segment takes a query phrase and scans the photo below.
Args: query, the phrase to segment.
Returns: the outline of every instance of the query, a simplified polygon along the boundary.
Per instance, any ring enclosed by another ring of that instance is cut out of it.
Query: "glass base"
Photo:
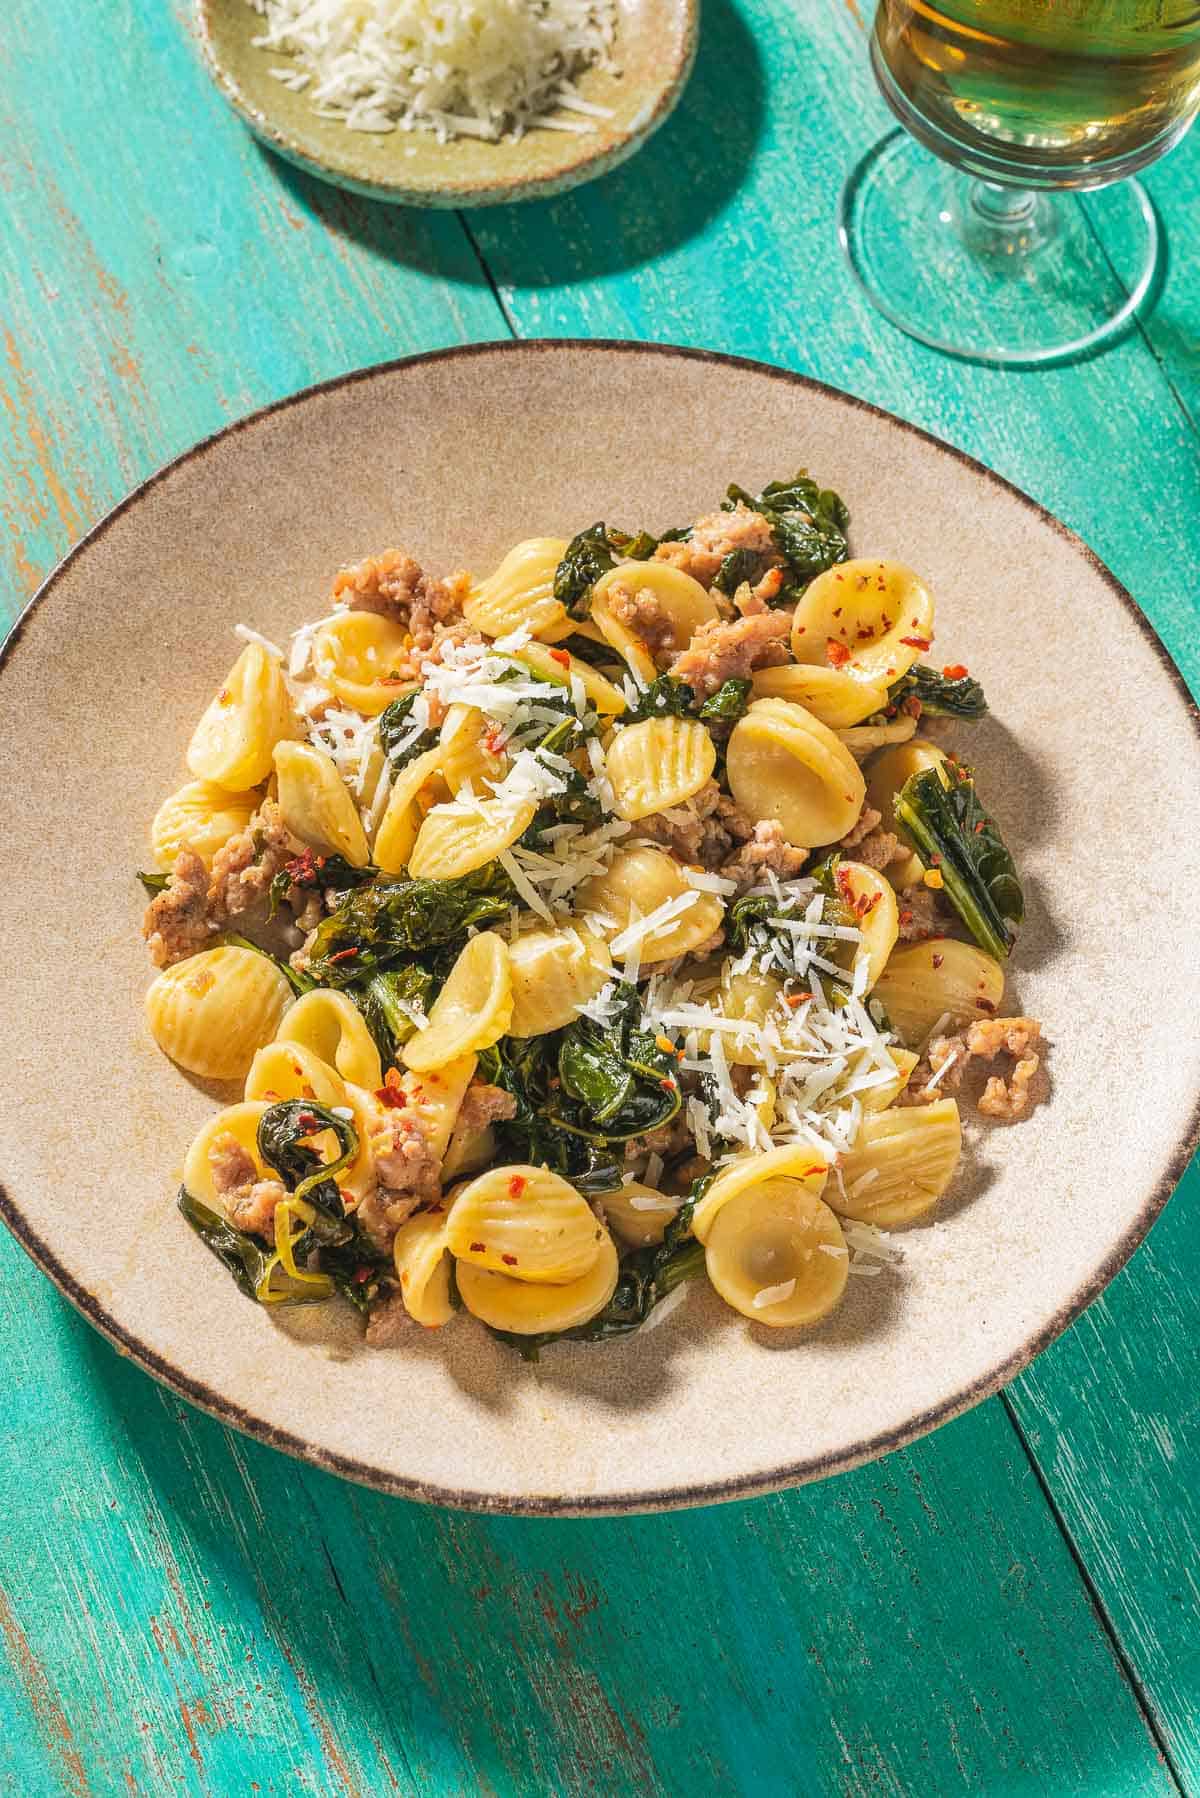
[[[945,353],[990,364],[1035,364],[1062,360],[1093,349],[1128,325],[1151,290],[1159,270],[1161,243],[1156,214],[1142,186],[1131,179],[1094,192],[1045,192],[1002,186],[959,173],[917,145],[903,130],[894,130],[872,148],[849,175],[839,207],[839,236],[851,268],[877,309],[908,335]]]

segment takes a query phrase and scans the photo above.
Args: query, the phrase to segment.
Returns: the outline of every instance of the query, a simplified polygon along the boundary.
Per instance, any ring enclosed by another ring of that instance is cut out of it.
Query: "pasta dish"
[[[228,1098],[188,1149],[178,1203],[184,1219],[249,1297],[266,1306],[348,1300],[377,1346],[466,1312],[529,1357],[552,1338],[607,1340],[655,1320],[701,1276],[746,1319],[779,1330],[814,1325],[837,1305],[852,1275],[878,1275],[896,1252],[896,1231],[927,1215],[950,1186],[962,1149],[960,1099],[990,1119],[1020,1120],[1044,1090],[1039,1022],[1005,1012],[1005,967],[1024,913],[1019,874],[953,735],[988,708],[965,665],[930,663],[934,599],[918,575],[898,562],[849,556],[847,507],[803,473],[753,494],[733,486],[719,509],[657,536],[605,526],[519,542],[488,575],[432,576],[397,548],[338,572],[329,613],[279,646],[241,625],[242,651],[197,725],[186,754],[190,777],[154,816],[144,932],[157,973],[145,1000],[150,1030],[167,1056]]]

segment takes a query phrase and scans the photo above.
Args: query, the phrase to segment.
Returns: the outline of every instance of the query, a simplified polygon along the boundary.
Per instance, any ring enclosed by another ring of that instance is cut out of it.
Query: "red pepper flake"
[[[806,633],[806,627],[802,625],[796,625],[794,628],[794,634],[801,635]]]
[[[826,646],[826,653],[829,664],[835,668],[843,667],[850,660],[850,650],[844,645],[832,638],[828,638]]]
[[[486,1253],[486,1245],[481,1242],[474,1242],[469,1245],[469,1252],[474,1253]]]
[[[309,1132],[314,1131],[321,1127],[317,1118],[311,1113],[306,1112],[298,1114],[296,1122],[299,1128]]]
[[[759,597],[768,600],[777,596],[783,585],[783,568],[778,566],[767,570],[758,584],[756,591]]]
[[[832,615],[836,618],[840,618],[842,616],[843,608],[839,607],[834,610]]]
[[[803,1170],[800,1176],[802,1178],[826,1174],[828,1171],[828,1164],[823,1163],[819,1164],[815,1164]],[[838,1157],[839,1162],[842,1159]]]
[[[989,1014],[994,1015],[997,1009],[996,1004],[985,998],[981,997],[977,997],[976,1002],[977,1007]]]
[[[906,926],[912,923],[914,914],[911,910],[905,909],[900,911],[899,916],[899,923]]]
[[[503,747],[506,740],[506,734],[502,726],[494,725],[489,728],[484,737],[484,745],[487,751],[493,755],[499,754]]]
[[[985,821],[981,820],[974,827],[974,834],[980,834],[986,829]]]
[[[353,1280],[355,1284],[364,1284],[370,1279],[372,1270],[369,1265],[365,1265],[356,1269],[353,1275]]]
[[[560,665],[565,668],[569,668],[571,663],[571,658],[569,652],[561,649],[551,648],[549,652],[551,659]]]
[[[520,1197],[525,1190],[528,1182],[525,1176],[515,1175],[508,1181],[508,1190],[510,1197],[515,1199]]]
[[[386,1107],[396,1108],[406,1105],[406,1096],[403,1089],[401,1076],[396,1068],[389,1068],[385,1076],[384,1085],[375,1091],[375,1097]]]
[[[659,1082],[660,1086],[663,1090],[674,1093],[677,1089],[677,1083],[672,1077],[668,1076],[663,1078]]]
[[[936,867],[940,865],[943,858],[940,852],[931,852],[930,859],[932,865]]]
[[[809,991],[805,993],[785,995],[785,1002],[789,1007],[794,1009],[813,1000],[814,995]]]
[[[967,677],[968,669],[966,665],[960,664],[951,664],[943,667],[943,677],[949,680],[959,680]]]
[[[503,1253],[500,1258],[504,1264],[510,1266],[516,1266],[518,1263],[518,1258],[514,1255],[507,1253]]]
[[[905,636],[899,640],[904,644],[914,648],[921,652],[927,652],[931,646],[931,639],[917,636]]]
[[[285,870],[294,885],[304,885],[314,881],[319,865],[312,849],[307,847],[302,855],[285,863]]]
[[[353,946],[340,951],[336,952],[328,958],[331,964],[343,961],[357,956],[359,952],[358,946]]]
[[[940,969],[944,961],[944,955],[935,953],[931,956],[932,966],[934,970]]]

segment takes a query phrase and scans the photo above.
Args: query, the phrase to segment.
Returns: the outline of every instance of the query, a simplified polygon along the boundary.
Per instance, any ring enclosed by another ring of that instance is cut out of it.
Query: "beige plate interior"
[[[549,196],[603,174],[627,157],[668,118],[686,83],[694,59],[699,25],[699,0],[620,0],[615,54],[620,74],[587,70],[575,84],[584,99],[608,109],[612,117],[591,119],[593,128],[586,136],[548,128],[535,128],[513,144],[459,138],[442,145],[428,132],[363,133],[318,115],[304,93],[294,93],[269,73],[287,60],[254,47],[264,21],[246,0],[198,0],[197,25],[209,67],[221,90],[256,135],[285,158],[335,183],[386,201],[434,207],[478,206]]]
[[[1026,498],[966,458],[858,401],[759,365],[652,347],[536,343],[451,352],[382,368],[302,395],[198,447],[140,490],[76,549],[29,610],[0,670],[0,840],[6,846],[0,928],[8,949],[0,1056],[0,1176],[5,1216],[29,1251],[88,1317],[159,1378],[236,1426],[347,1475],[414,1497],[522,1512],[646,1509],[738,1496],[824,1475],[906,1442],[996,1389],[1055,1335],[1120,1267],[1165,1201],[1195,1139],[1200,1070],[1200,957],[1163,957],[1163,945],[1190,941],[1200,864],[1200,738],[1183,686],[1135,605],[1081,543]],[[248,621],[274,638],[323,613],[338,563],[401,540],[433,566],[487,565],[520,536],[570,533],[597,518],[664,529],[713,504],[731,478],[753,487],[803,463],[848,498],[856,551],[902,557],[930,579],[939,603],[938,660],[966,661],[985,682],[994,712],[969,738],[983,791],[1000,816],[1026,876],[1030,918],[1018,949],[1018,996],[1052,1036],[1053,1099],[1025,1125],[984,1135],[938,1221],[907,1233],[900,1269],[854,1281],[838,1314],[806,1339],[771,1333],[730,1313],[701,1285],[658,1327],[611,1346],[560,1345],[531,1368],[464,1318],[388,1352],[369,1353],[340,1307],[272,1314],[245,1301],[176,1215],[173,1199],[186,1143],[212,1103],[154,1050],[141,1021],[148,967],[138,932],[147,819],[178,778],[191,725],[239,648],[232,626]],[[1097,718],[1097,694],[1120,686],[1120,745]]]

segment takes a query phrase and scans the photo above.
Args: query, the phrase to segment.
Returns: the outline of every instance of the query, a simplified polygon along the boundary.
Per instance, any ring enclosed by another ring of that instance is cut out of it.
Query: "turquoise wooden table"
[[[1194,1352],[1200,1321],[1199,1186],[1193,1169],[1147,1244],[1100,1302],[1005,1393],[910,1450],[819,1487],[708,1512],[601,1522],[483,1519],[418,1508],[341,1484],[230,1433],[158,1388],[90,1331],[6,1238],[0,1241],[3,1453],[0,1474],[0,1787],[5,1794],[625,1794],[1200,1794],[1200,1425]],[[942,361],[891,332],[851,291],[832,233],[840,174],[881,128],[857,12],[808,0],[708,0],[698,69],[676,118],[615,176],[553,203],[460,216],[381,210],[302,178],[257,150],[208,85],[189,36],[188,0],[7,0],[0,21],[0,229],[4,240],[0,372],[0,489],[10,617],[72,541],[132,484],[191,441],[255,406],[356,365],[471,339],[553,334],[650,337],[761,356],[850,389],[963,446],[1030,491],[1088,539],[1136,594],[1194,684],[1200,672],[1194,598],[1200,549],[1200,137],[1188,141],[1148,178],[1171,238],[1172,265],[1154,317],[1109,353],[1064,371],[999,374]]]

